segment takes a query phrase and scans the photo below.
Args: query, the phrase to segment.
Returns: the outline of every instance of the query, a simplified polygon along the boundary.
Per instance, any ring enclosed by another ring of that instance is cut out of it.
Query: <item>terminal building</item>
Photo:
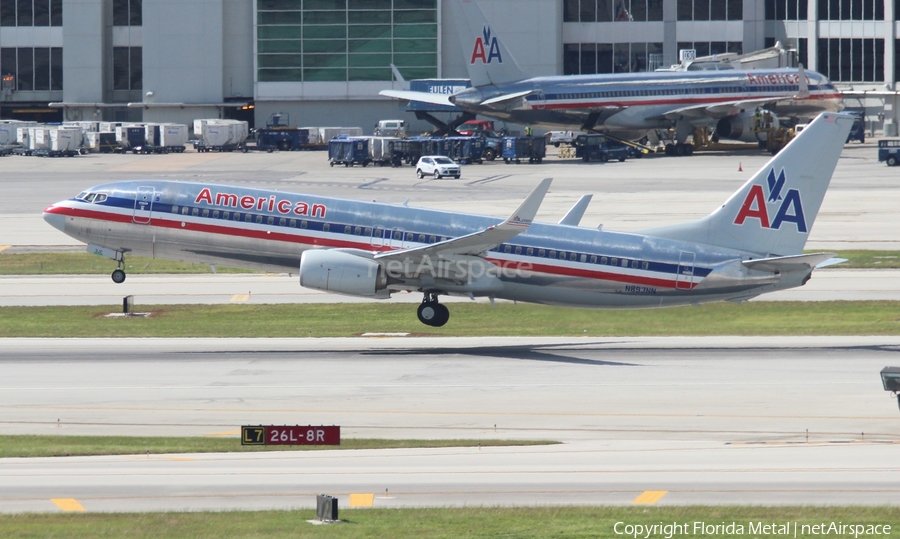
[[[379,119],[398,118],[409,120],[414,130],[429,128],[406,110],[406,105],[377,95],[381,89],[405,89],[392,70],[392,64],[404,79],[465,79],[470,44],[460,44],[451,0],[29,0],[0,0],[0,118],[45,121],[84,120],[189,122],[195,118],[221,117],[247,120],[261,126],[273,113],[288,113],[292,124],[362,126],[368,133]],[[698,56],[751,52],[781,43],[797,50],[797,58],[806,68],[824,73],[844,92],[850,105],[866,107],[869,128],[896,135],[896,82],[900,68],[897,16],[900,0],[477,0],[495,32],[511,51],[524,71],[535,76],[645,71],[677,63],[681,49],[694,49]]]

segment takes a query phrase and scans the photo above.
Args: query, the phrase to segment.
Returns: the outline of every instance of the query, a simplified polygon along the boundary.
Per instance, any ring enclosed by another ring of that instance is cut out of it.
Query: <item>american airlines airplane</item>
[[[449,319],[449,310],[437,300],[442,295],[479,296],[545,304],[595,308],[643,308],[750,299],[762,293],[802,286],[815,268],[835,262],[833,253],[802,254],[854,117],[838,113],[823,113],[708,217],[692,222],[629,234],[576,226],[588,200],[584,196],[559,224],[532,222],[552,181],[545,178],[507,219],[233,186],[158,180],[133,180],[100,185],[46,208],[43,217],[49,224],[88,245],[87,251],[119,261],[112,281],[124,282],[124,256],[137,255],[283,272],[298,272],[300,285],[316,290],[383,300],[400,290],[424,293],[417,317],[425,324],[442,327]]]
[[[542,128],[609,132],[630,140],[638,140],[653,130],[675,128],[675,144],[666,151],[676,155],[690,154],[694,148],[685,142],[695,127],[715,126],[719,138],[749,142],[765,141],[766,134],[752,129],[757,108],[768,112],[774,127],[779,127],[779,118],[809,118],[823,111],[842,110],[842,96],[824,75],[814,72],[791,68],[742,70],[727,69],[717,70],[527,77],[474,1],[452,0],[459,17],[460,37],[472,86],[451,95],[403,90],[382,90],[381,95],[403,100],[458,107],[467,113]]]

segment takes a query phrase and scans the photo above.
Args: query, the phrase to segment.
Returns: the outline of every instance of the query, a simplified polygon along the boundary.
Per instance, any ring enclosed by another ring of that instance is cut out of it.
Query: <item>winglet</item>
[[[799,85],[799,89],[797,93],[794,97],[798,99],[804,99],[809,98],[810,95],[808,85],[808,81],[805,72],[803,64],[799,62],[798,66],[799,78],[798,83]]]
[[[589,195],[583,195],[576,203],[559,222],[560,225],[577,226],[579,225],[588,205],[592,198],[592,195],[588,194]]]
[[[515,211],[502,223],[498,226],[510,225],[514,226],[518,226],[527,228],[532,222],[552,182],[552,178],[546,178],[536,187]]]

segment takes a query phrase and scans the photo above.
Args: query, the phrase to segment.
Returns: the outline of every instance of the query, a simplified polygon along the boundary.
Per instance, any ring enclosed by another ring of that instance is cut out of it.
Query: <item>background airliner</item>
[[[779,118],[790,118],[794,124],[798,118],[809,118],[823,111],[840,111],[843,97],[822,74],[792,68],[741,70],[719,70],[527,77],[501,39],[493,30],[475,1],[452,0],[460,20],[460,38],[472,86],[453,95],[397,90],[384,90],[379,94],[399,99],[442,105],[455,105],[467,113],[548,129],[593,130],[609,132],[623,138],[638,140],[653,130],[675,128],[675,155],[690,153],[685,142],[695,126],[704,127],[714,124],[719,137],[747,142],[758,142],[757,133],[750,129],[758,106],[770,112],[776,127]]]
[[[129,254],[294,273],[298,270],[302,287],[381,300],[400,290],[422,292],[424,297],[417,314],[422,323],[439,327],[449,320],[449,310],[437,301],[440,295],[477,296],[547,304],[586,307],[658,307],[753,298],[761,293],[801,286],[809,279],[814,268],[830,262],[832,253],[801,254],[854,119],[848,115],[824,112],[715,211],[697,221],[630,234],[561,224],[532,223],[552,180],[543,180],[508,219],[233,186],[157,180],[124,181],[96,186],[45,209],[44,219],[59,230],[87,244],[89,251],[121,262],[112,276],[115,282],[125,281],[124,257]],[[582,199],[561,223],[577,223]]]

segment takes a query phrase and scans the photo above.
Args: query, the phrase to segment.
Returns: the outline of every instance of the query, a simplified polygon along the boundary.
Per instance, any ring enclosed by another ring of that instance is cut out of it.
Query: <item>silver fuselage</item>
[[[486,229],[503,221],[495,217],[474,215],[243,187],[156,180],[132,180],[96,186],[85,193],[104,194],[102,202],[74,198],[49,206],[43,215],[50,224],[86,244],[136,255],[281,272],[297,273],[302,252],[308,249],[339,249],[384,252],[431,244]],[[389,290],[429,290],[438,293],[493,297],[526,302],[585,307],[655,307],[752,298],[760,293],[799,286],[808,278],[810,271],[777,273],[747,269],[740,261],[765,255],[642,235],[534,222],[527,231],[481,256],[486,263],[510,270],[500,273],[499,286],[483,290],[457,282],[421,281],[414,277],[390,283]]]

